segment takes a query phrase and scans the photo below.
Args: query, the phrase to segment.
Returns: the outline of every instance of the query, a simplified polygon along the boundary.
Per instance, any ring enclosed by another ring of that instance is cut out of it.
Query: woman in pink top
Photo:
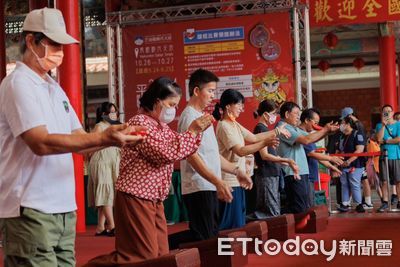
[[[116,251],[109,255],[99,257],[91,261],[87,266],[94,266],[106,263],[111,265],[136,262],[157,257],[169,252],[167,236],[167,228],[164,213],[163,201],[167,196],[170,185],[174,162],[185,158],[196,151],[200,143],[201,137],[200,133],[210,126],[214,119],[211,115],[205,115],[194,121],[186,132],[178,133],[170,129],[168,124],[175,119],[176,108],[181,98],[181,89],[175,82],[165,77],[160,77],[152,82],[147,90],[140,99],[141,112],[130,119],[128,124],[146,126],[148,130],[146,138],[136,146],[126,146],[122,148],[121,153],[120,173],[116,183],[115,214]]]

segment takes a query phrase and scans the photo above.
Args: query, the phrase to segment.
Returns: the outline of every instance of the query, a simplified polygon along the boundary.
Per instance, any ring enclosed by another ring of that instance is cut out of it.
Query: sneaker
[[[378,208],[377,212],[385,212],[388,208],[388,204],[389,203],[385,202]]]
[[[373,209],[373,205],[371,204],[363,203],[363,207],[365,210],[369,210]]]
[[[166,223],[168,225],[173,225],[176,223],[173,221],[167,220]]]
[[[345,205],[341,204],[340,205],[337,209],[338,210],[341,212],[348,212],[350,208],[350,206]]]
[[[398,204],[399,203],[398,200],[398,195],[392,194],[391,197],[391,205],[396,205],[396,202]]]
[[[356,212],[360,213],[364,213],[365,211],[364,206],[363,208],[363,204],[359,204],[357,205],[355,211],[356,209]]]

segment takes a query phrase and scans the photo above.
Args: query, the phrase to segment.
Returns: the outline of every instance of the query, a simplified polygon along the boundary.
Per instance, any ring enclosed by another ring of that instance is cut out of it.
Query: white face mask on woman
[[[163,105],[162,104],[162,109],[160,114],[159,116],[159,120],[164,123],[168,124],[172,122],[175,118],[176,114],[176,108],[174,107],[166,107]]]
[[[270,125],[274,124],[276,122],[277,116],[274,114],[268,113],[269,117],[268,121]]]

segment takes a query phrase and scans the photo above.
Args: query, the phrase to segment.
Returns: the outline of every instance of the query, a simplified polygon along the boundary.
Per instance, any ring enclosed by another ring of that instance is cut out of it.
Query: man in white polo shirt
[[[22,62],[17,62],[16,69],[1,82],[0,89],[0,219],[3,226],[3,249],[5,266],[75,266],[74,248],[76,211],[73,161],[71,152],[82,153],[98,150],[107,146],[115,145],[134,144],[143,138],[129,134],[134,131],[143,130],[125,125],[109,127],[105,132],[88,134],[84,132],[76,114],[63,90],[47,73],[62,63],[63,55],[63,45],[79,42],[67,34],[63,18],[60,10],[44,8],[30,12],[24,21],[21,43]]]

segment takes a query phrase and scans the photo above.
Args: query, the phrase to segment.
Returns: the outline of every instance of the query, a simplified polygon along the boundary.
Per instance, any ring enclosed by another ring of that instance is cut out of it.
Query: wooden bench
[[[242,254],[242,242],[233,241],[231,242],[223,242],[224,245],[230,244],[230,251],[233,252],[233,255],[218,255],[218,237],[206,240],[180,244],[180,248],[197,248],[200,254],[201,266],[204,267],[214,266],[221,267],[242,267],[246,265],[248,261],[248,256]],[[242,231],[235,231],[237,232],[221,233],[219,237],[225,237],[234,238],[234,240],[239,237],[247,237],[246,232]],[[225,248],[223,251],[227,251]]]
[[[310,208],[307,212],[294,215],[296,223],[295,229],[296,233],[315,233],[320,232],[326,229],[327,227],[329,214],[328,209],[325,205],[315,206]]]
[[[268,226],[268,238],[271,239],[275,239],[279,241],[285,241],[288,239],[294,238],[295,234],[295,222],[293,214],[285,214],[280,216],[268,218],[261,220],[266,222]]]
[[[171,253],[156,258],[134,263],[116,263],[115,253],[99,256],[91,260],[86,264],[82,267],[109,267],[113,266],[130,267],[156,267],[154,266],[163,267],[201,267],[200,257],[198,249],[194,248],[189,249],[176,250],[169,252]]]
[[[232,232],[238,231],[242,231],[246,232],[248,238],[249,237],[253,239],[253,240],[247,244],[247,249],[248,253],[255,253],[255,241],[254,243],[255,238],[259,239],[259,240],[263,241],[263,245],[268,239],[268,226],[266,222],[264,221],[254,221],[245,225],[244,227],[235,229],[221,231],[220,234],[226,234]]]

